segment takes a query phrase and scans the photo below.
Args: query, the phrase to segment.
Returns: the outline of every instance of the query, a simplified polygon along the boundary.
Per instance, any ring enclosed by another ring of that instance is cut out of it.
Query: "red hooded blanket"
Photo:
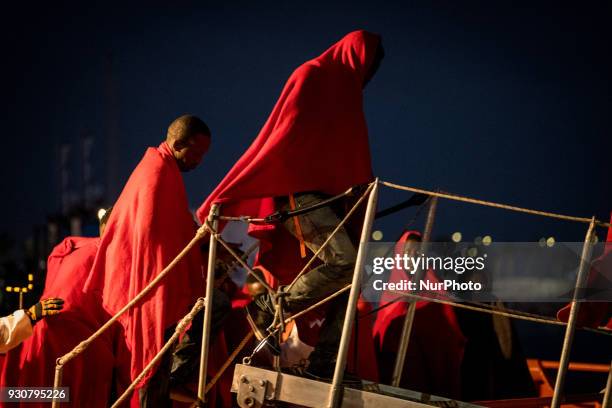
[[[256,139],[198,210],[198,218],[204,222],[213,203],[220,203],[222,215],[245,215],[260,217],[268,215],[275,210],[273,197],[304,191],[319,191],[330,194],[337,194],[352,186],[369,182],[373,178],[372,174],[366,122],[363,111],[362,90],[375,61],[380,42],[379,36],[365,31],[355,31],[347,35],[322,54],[298,67],[288,79],[272,112]],[[270,280],[289,281],[299,272],[301,264],[298,242],[291,237],[286,242],[280,237],[289,235],[282,229],[270,224],[261,226],[251,226],[249,232],[260,240],[259,262],[274,275]],[[369,378],[376,378],[376,360],[364,357],[362,374],[369,370]],[[290,247],[288,255],[279,257],[281,245]],[[300,337],[308,335],[304,325],[298,322]],[[372,342],[369,332],[364,342]],[[360,326],[360,331],[369,320],[365,319]],[[360,342],[360,350],[369,348]]]
[[[447,305],[425,301],[417,301],[415,317],[401,386],[419,391],[452,397],[460,397],[460,371],[464,348],[466,341],[461,331],[453,308]],[[380,307],[384,307],[378,312],[373,332],[381,353],[381,372],[387,373],[387,381],[393,371],[395,358],[398,348],[408,303],[402,300],[392,303],[399,295],[384,292],[380,299]],[[395,246],[395,254],[403,254],[405,244],[412,235],[421,236],[417,231],[406,231]],[[389,282],[399,282],[407,277],[404,270],[393,269]],[[425,278],[431,281],[438,281],[432,271],[427,271]]]
[[[596,327],[603,325],[608,329],[612,329],[612,302],[582,302],[578,313],[577,326]],[[588,279],[592,286],[603,288],[612,286],[612,228],[609,228],[604,247],[603,254],[592,262],[592,264]],[[557,312],[557,318],[562,321],[566,322],[568,321],[571,308],[571,304],[569,304]],[[612,213],[610,222],[612,223]]]
[[[131,176],[114,206],[84,291],[95,293],[101,297],[103,307],[110,315],[114,314],[139,293],[187,244],[195,235],[195,224],[190,213],[182,176],[168,145],[164,142],[157,148],[149,148]],[[120,320],[125,332],[126,344],[131,353],[131,379],[135,378],[164,344],[164,331],[186,314],[198,295],[202,295],[204,286],[199,249],[197,245],[141,303],[124,314]]]
[[[18,348],[7,354],[2,372],[2,386],[53,387],[55,362],[57,358],[72,350],[78,343],[91,335],[105,321],[103,311],[99,304],[81,291],[91,267],[99,244],[98,238],[67,237],[64,241],[54,248],[48,259],[46,283],[42,298],[57,297],[65,300],[64,308],[61,314],[49,317],[37,323],[34,327],[33,335]],[[107,407],[113,375],[113,367],[115,362],[113,341],[117,331],[109,331],[99,338],[81,355],[66,365],[63,372],[62,386],[70,387],[70,402],[61,405],[70,406]],[[23,403],[27,407],[49,406],[49,404]]]
[[[307,62],[296,69],[287,81],[273,110],[256,139],[196,213],[201,221],[205,219],[212,203],[221,203],[223,215],[242,215],[261,216],[268,215],[272,206],[262,203],[262,199],[304,191],[320,191],[331,194],[337,194],[352,186],[368,182],[372,177],[367,128],[362,105],[362,90],[367,73],[375,58],[381,40],[377,35],[364,31],[356,31],[349,34],[318,57]]]

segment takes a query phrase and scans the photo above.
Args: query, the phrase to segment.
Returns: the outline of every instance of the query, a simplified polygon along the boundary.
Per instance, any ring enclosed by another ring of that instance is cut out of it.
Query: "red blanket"
[[[188,208],[188,203],[181,173],[168,146],[164,141],[158,148],[149,148],[133,172],[114,206],[86,285],[85,290],[101,297],[103,307],[112,316],[132,299],[171,262],[193,237],[195,233],[195,225]],[[146,298],[119,318],[125,332],[126,343],[131,355],[131,378],[134,379],[161,348],[164,342],[164,331],[186,314],[198,295],[203,295],[204,286],[199,249],[197,245]]]
[[[451,306],[425,301],[418,301],[403,375],[402,386],[425,392],[454,397],[458,397],[460,393],[460,370],[466,340],[461,331],[454,311]],[[380,299],[380,307],[390,304],[378,312],[373,332],[383,356],[381,363],[381,371],[392,374],[394,358],[385,359],[384,355],[395,357],[398,349],[408,303],[402,300],[392,303],[399,295],[384,292]],[[415,231],[406,231],[395,246],[395,254],[403,254],[405,244],[411,235],[421,235]],[[404,270],[393,269],[389,282],[399,282],[407,277]],[[425,279],[437,281],[436,277],[431,270],[426,273]]]
[[[318,191],[336,195],[352,186],[372,181],[372,174],[367,127],[363,111],[362,90],[369,71],[375,59],[380,42],[379,36],[365,31],[355,31],[347,35],[319,56],[303,64],[292,73],[267,121],[252,144],[197,211],[198,219],[205,220],[213,203],[220,203],[222,215],[248,215],[258,217],[267,216],[275,210],[273,198],[303,191]],[[285,230],[269,225],[251,226],[249,233],[260,240],[260,251],[258,259],[281,282],[292,279],[298,272],[302,263],[299,254],[298,242],[289,236],[288,242],[280,238]],[[373,352],[365,344],[373,345],[368,320],[364,319],[359,327],[360,331],[367,327],[368,333],[360,344],[364,370],[359,370],[367,378],[376,379],[376,363]],[[302,324],[299,329],[300,337],[310,337]],[[285,255],[285,246],[291,247]]]
[[[368,182],[372,177],[367,128],[362,105],[362,88],[367,71],[374,60],[380,39],[377,35],[364,31],[356,31],[349,34],[318,57],[306,62],[295,70],[286,83],[277,102],[268,119],[255,140],[199,209],[197,213],[200,220],[205,220],[212,203],[222,203],[223,215],[268,215],[272,207],[262,199],[304,191],[320,191],[331,194],[336,194],[352,186]]]
[[[612,228],[609,228],[602,256],[592,261],[591,267],[588,279],[589,284],[588,286],[598,288],[608,288],[612,286]],[[609,329],[612,329],[612,302],[582,302],[578,313],[577,326],[595,327],[604,326]],[[568,322],[571,307],[570,303],[557,312],[557,318],[562,321]],[[610,222],[612,223],[612,212]]]
[[[88,275],[100,241],[96,238],[68,237],[64,241],[54,248],[48,259],[46,283],[42,298],[57,297],[65,300],[63,312],[59,315],[46,318],[34,326],[33,335],[18,348],[7,354],[3,367],[1,382],[3,386],[53,386],[55,362],[57,358],[72,350],[78,343],[91,335],[104,322],[104,312],[98,303],[81,290]],[[64,366],[62,385],[70,388],[70,402],[61,405],[68,406],[108,407],[114,362],[115,364],[113,341],[116,331],[109,331],[97,340],[82,354]],[[48,404],[23,403],[24,407],[48,406]]]

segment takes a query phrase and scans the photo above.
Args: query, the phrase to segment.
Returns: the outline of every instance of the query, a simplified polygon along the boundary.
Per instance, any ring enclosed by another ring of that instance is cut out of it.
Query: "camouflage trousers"
[[[356,250],[345,228],[341,227],[333,236],[317,256],[323,263],[302,275],[288,291],[285,299],[288,311],[297,312],[336,292],[351,283],[356,257]],[[311,369],[317,371],[323,368],[329,369],[331,363],[335,361],[344,319],[344,314],[348,295],[344,294],[329,302],[325,320],[321,328],[318,342],[309,358]],[[314,253],[318,251],[341,221],[329,205],[298,216],[302,239],[306,247]],[[324,200],[327,196],[317,193],[304,193],[294,196],[296,209],[305,208]],[[296,228],[295,217],[291,217],[284,222],[284,226],[294,237],[299,238]],[[287,198],[279,202],[281,210],[291,210]]]

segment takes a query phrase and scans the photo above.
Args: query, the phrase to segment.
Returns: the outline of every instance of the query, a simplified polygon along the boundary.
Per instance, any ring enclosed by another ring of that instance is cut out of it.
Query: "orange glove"
[[[44,299],[27,309],[26,313],[32,322],[34,323],[38,321],[47,316],[59,314],[62,308],[63,308],[64,300],[57,298],[50,298],[48,299]]]

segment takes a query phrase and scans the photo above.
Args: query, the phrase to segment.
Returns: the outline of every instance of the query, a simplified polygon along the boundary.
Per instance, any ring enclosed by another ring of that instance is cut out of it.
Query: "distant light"
[[[383,235],[382,231],[378,230],[377,230],[372,233],[372,239],[376,241],[378,241],[382,240],[383,236]]]
[[[469,257],[476,257],[478,253],[478,252],[477,248],[473,247],[472,247],[468,249],[467,253]]]
[[[7,291],[5,292],[12,292],[13,290],[14,289],[10,286],[6,286],[5,290]]]
[[[28,284],[28,290],[33,290],[33,284]]]
[[[555,245],[555,241],[554,237],[549,237],[546,241],[546,245],[549,247],[553,247]]]
[[[546,245],[546,240],[545,238],[541,238],[538,242],[539,246],[541,247],[545,247]]]
[[[27,293],[28,291],[29,290],[25,287],[22,287],[21,290],[22,293]]]
[[[28,274],[28,280],[29,282],[33,281],[33,274]]]
[[[104,215],[105,215],[107,210],[104,208],[100,208],[97,213],[98,220],[101,220]]]
[[[492,237],[489,235],[487,235],[482,238],[482,244],[485,246],[489,246],[492,242]]]
[[[462,240],[462,236],[461,232],[454,232],[451,237],[453,242],[457,243],[461,241]]]
[[[481,236],[477,236],[474,241],[475,244],[477,245],[481,245],[483,241]]]

